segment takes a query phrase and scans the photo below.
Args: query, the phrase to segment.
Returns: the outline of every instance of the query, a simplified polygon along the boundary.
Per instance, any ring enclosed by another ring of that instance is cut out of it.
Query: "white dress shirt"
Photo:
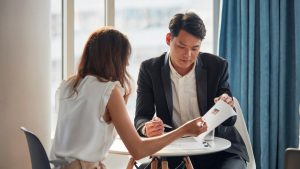
[[[195,62],[193,67],[186,75],[182,76],[176,71],[171,62],[170,57],[169,58],[170,73],[171,81],[172,92],[173,106],[173,121],[175,126],[178,127],[188,121],[200,116],[199,108],[198,105],[196,88],[195,67],[196,63]]]

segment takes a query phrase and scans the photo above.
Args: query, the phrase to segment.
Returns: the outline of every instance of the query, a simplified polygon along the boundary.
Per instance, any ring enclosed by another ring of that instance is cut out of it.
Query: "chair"
[[[20,127],[20,128],[25,134],[27,141],[29,149],[31,159],[32,169],[51,169],[50,163],[54,165],[54,166],[63,165],[67,163],[65,161],[57,160],[49,161],[47,154],[42,144],[36,135],[30,131],[29,131],[24,127]]]
[[[234,102],[234,105],[236,110],[237,116],[237,120],[235,124],[236,129],[237,129],[241,136],[243,140],[246,145],[247,150],[249,158],[249,162],[247,164],[247,169],[256,169],[256,164],[253,152],[252,146],[249,135],[247,128],[242,111],[238,101],[236,98],[233,98]]]
[[[285,152],[285,169],[299,169],[300,163],[300,149],[294,148],[287,148]]]

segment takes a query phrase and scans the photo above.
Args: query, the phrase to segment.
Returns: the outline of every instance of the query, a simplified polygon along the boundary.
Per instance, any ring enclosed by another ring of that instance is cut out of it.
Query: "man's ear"
[[[166,36],[166,41],[167,45],[170,45],[171,37],[171,33],[167,33]]]

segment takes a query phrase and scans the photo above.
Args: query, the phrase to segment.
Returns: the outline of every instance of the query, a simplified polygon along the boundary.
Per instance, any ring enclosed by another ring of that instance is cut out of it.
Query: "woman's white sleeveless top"
[[[55,136],[50,157],[52,159],[63,159],[70,162],[76,159],[92,162],[103,161],[107,155],[112,144],[116,136],[116,131],[114,126],[112,123],[108,124],[103,120],[102,116],[104,115],[109,98],[114,87],[117,85],[121,87],[119,82],[100,82],[95,76],[87,76],[79,83],[76,94],[72,95],[72,88],[69,82],[63,81],[57,91],[56,96],[56,106],[58,110],[58,118]]]

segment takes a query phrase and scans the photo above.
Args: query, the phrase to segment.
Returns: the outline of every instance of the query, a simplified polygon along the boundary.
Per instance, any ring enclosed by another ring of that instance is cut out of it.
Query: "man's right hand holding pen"
[[[164,124],[162,120],[158,117],[155,116],[151,121],[146,122],[144,127],[143,130],[143,134],[148,137],[152,137],[162,135],[164,132]]]

